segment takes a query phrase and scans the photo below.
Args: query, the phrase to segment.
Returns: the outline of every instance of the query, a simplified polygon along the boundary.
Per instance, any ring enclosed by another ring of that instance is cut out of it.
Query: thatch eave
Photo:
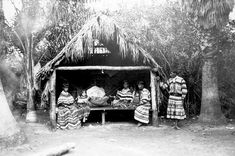
[[[92,18],[84,25],[77,35],[75,35],[55,58],[50,61],[37,73],[36,80],[38,82],[50,76],[55,68],[60,65],[61,61],[66,60],[70,60],[75,62],[83,59],[87,56],[89,56],[89,53],[88,49],[92,47],[92,43],[94,39],[98,39],[102,43],[109,49],[109,44],[113,44],[119,48],[120,55],[124,58],[131,56],[134,62],[138,60],[141,54],[144,57],[143,61],[154,68],[159,68],[160,66],[158,64],[150,54],[133,41],[128,40],[128,36],[112,19],[107,16],[103,15],[99,15]]]

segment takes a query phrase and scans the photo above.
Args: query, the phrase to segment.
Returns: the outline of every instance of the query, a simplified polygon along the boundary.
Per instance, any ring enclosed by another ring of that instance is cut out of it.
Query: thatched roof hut
[[[127,34],[122,30],[114,20],[104,15],[100,15],[92,18],[85,24],[78,34],[74,36],[72,40],[68,43],[58,55],[44,66],[37,75],[37,81],[44,80],[45,78],[49,78],[55,68],[62,65],[66,65],[70,64],[77,65],[80,61],[84,60],[93,54],[88,49],[92,49],[95,39],[99,40],[107,49],[113,53],[117,52],[119,56],[124,59],[128,57],[135,63],[137,64],[141,62],[144,64],[150,65],[154,68],[158,68],[160,67],[150,54],[141,47],[136,43],[135,39],[130,39]]]
[[[160,67],[150,54],[141,47],[139,45],[134,38],[129,38],[127,34],[118,25],[114,20],[104,15],[100,15],[92,18],[85,24],[78,34],[74,36],[71,40],[56,57],[46,64],[37,74],[36,78],[37,82],[46,82],[44,94],[50,95],[50,117],[53,125],[55,125],[55,114],[56,100],[63,87],[60,87],[64,80],[69,80],[69,82],[74,88],[75,92],[79,91],[78,87],[85,89],[90,85],[93,79],[100,78],[104,80],[102,86],[107,86],[110,88],[103,88],[110,91],[107,95],[112,95],[113,88],[117,87],[117,82],[126,79],[136,84],[136,80],[146,80],[147,87],[151,89],[152,103],[152,109],[156,110],[157,106],[156,89],[157,84],[155,74],[152,69],[159,69]],[[95,51],[100,48],[103,50]],[[158,117],[155,114],[154,117]]]

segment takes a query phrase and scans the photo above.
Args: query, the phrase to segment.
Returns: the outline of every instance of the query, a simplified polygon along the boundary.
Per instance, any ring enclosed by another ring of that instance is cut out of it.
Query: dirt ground
[[[74,143],[77,147],[65,156],[106,156],[110,155],[115,156],[150,156],[154,155],[165,156],[182,156],[186,155],[195,156],[235,156],[235,123],[230,123],[225,126],[209,127],[205,127],[195,123],[188,122],[182,123],[185,126],[180,130],[173,130],[168,122],[162,122],[159,128],[150,126],[138,127],[132,121],[131,123],[125,122],[112,122],[102,125],[95,123],[88,123],[79,129],[73,130],[68,130],[64,131],[60,130],[53,132],[49,130],[46,124],[38,123],[31,124],[21,121],[20,124],[22,128],[26,132],[28,139],[26,144],[13,148],[3,149],[0,153],[1,156],[32,156],[45,150],[57,147],[66,143]]]

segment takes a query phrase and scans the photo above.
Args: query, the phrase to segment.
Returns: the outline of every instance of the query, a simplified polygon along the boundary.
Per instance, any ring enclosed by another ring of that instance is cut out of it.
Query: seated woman
[[[79,111],[74,104],[74,99],[72,95],[68,92],[69,84],[67,83],[65,84],[63,84],[63,90],[60,95],[58,99],[57,106],[58,110],[57,121],[57,128],[62,129],[73,129],[77,128],[81,126],[81,123],[78,116],[79,112]]]
[[[81,96],[78,96],[76,100],[77,104],[77,109],[78,107],[79,112],[78,116],[80,120],[82,120],[84,122],[86,121],[88,116],[89,116],[90,112],[89,101],[88,102],[89,98],[87,95],[86,90],[83,90]]]
[[[128,108],[132,106],[131,102],[133,101],[133,94],[129,87],[129,83],[126,81],[124,81],[123,84],[123,89],[121,91],[117,91],[116,97],[115,98],[112,103],[113,106],[115,107]]]
[[[139,123],[138,122],[138,127],[142,125],[143,124],[148,124],[149,122],[149,111],[151,106],[150,103],[151,98],[150,95],[150,91],[149,93],[148,89],[144,88],[144,83],[145,82],[142,81],[138,82],[139,95],[140,101],[139,99],[139,103],[135,110],[134,115],[134,119],[138,121]]]

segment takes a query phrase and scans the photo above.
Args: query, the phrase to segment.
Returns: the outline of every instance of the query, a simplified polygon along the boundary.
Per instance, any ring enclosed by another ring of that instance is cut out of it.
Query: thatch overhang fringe
[[[85,57],[89,56],[89,49],[91,49],[93,45],[93,40],[98,39],[102,43],[109,49],[110,45],[113,45],[119,48],[120,55],[124,58],[131,55],[133,62],[137,61],[142,54],[144,63],[146,63],[154,68],[161,68],[158,64],[150,54],[142,48],[136,43],[135,43],[134,39],[130,40],[127,35],[114,21],[114,20],[105,15],[99,15],[92,18],[84,25],[77,35],[75,35],[72,39],[62,50],[58,55],[44,66],[37,74],[36,78],[37,82],[46,78],[50,77],[55,68],[60,65],[61,61],[65,60],[67,61],[71,61],[75,62],[80,60],[85,59]],[[111,53],[113,51],[110,49]]]

